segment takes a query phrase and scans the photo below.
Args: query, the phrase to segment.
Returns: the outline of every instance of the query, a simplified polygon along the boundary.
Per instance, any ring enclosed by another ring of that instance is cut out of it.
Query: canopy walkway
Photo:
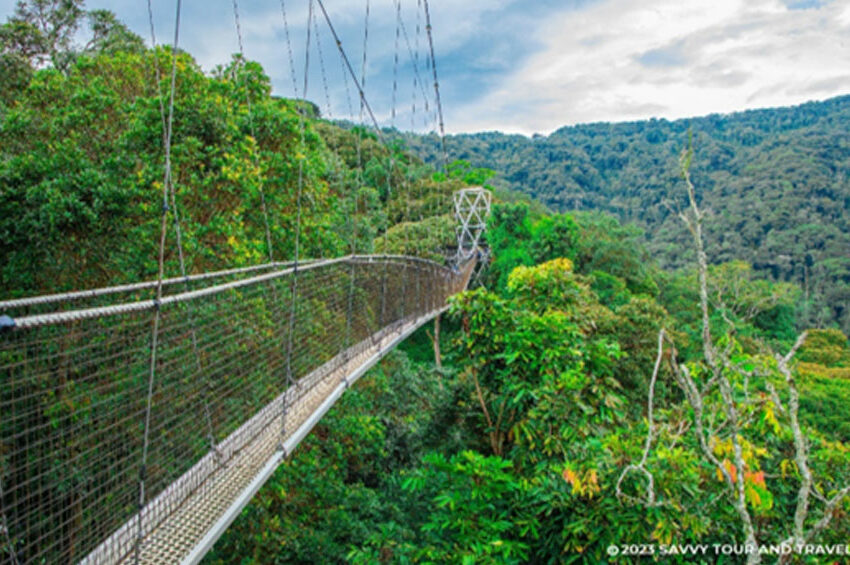
[[[0,336],[0,555],[1,563],[197,563],[274,470],[340,396],[356,380],[398,342],[446,308],[446,298],[466,288],[476,261],[471,258],[454,270],[423,259],[398,256],[350,256],[297,264],[274,264],[163,281],[160,301],[147,299],[157,282],[0,302],[4,330]],[[159,330],[150,331],[158,309]],[[151,349],[157,349],[152,380]]]
[[[490,193],[480,187],[465,189],[454,194],[459,243],[448,267],[420,258],[385,255],[351,255],[335,259],[299,260],[305,183],[306,139],[304,115],[300,114],[295,192],[294,263],[275,262],[272,228],[262,175],[257,184],[269,263],[260,266],[187,276],[171,155],[182,2],[177,0],[169,81],[154,58],[163,142],[163,179],[161,185],[158,273],[157,280],[99,289],[0,301],[0,565],[32,563],[197,563],[267,479],[349,386],[401,340],[446,309],[447,298],[467,287],[479,256],[486,259],[478,244],[490,206]],[[284,2],[281,6],[296,99],[307,99],[311,44],[317,49],[326,97],[328,89],[318,27],[319,10],[340,56],[343,78],[352,82],[360,103],[360,124],[367,113],[389,157],[386,192],[392,194],[393,149],[388,145],[364,92],[370,7],[367,0],[361,72],[359,80],[322,0],[309,0],[307,13],[303,87],[298,91]],[[445,135],[428,0],[416,6],[416,52],[412,49],[397,1],[391,127],[395,121],[400,37],[404,35],[414,73],[411,122],[415,124],[418,93],[430,117],[429,104],[419,69],[419,32],[424,29],[428,40],[426,66],[433,78],[435,119],[442,141]],[[169,217],[172,221],[181,277],[164,279]],[[257,141],[250,90],[245,83],[245,102],[250,138]],[[238,3],[232,0],[240,61],[245,61]],[[152,46],[157,47],[152,6],[148,1]],[[357,250],[357,230],[352,217],[349,249]],[[362,135],[357,133],[356,155],[360,169]],[[347,82],[346,91],[352,122],[355,114]],[[440,216],[441,199],[430,214]],[[255,154],[254,168],[263,169]],[[442,142],[444,166],[448,157]]]

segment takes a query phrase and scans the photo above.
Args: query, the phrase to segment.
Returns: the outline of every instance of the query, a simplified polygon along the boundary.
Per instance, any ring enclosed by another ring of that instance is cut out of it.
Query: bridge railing
[[[143,539],[171,516],[189,495],[205,488],[206,477],[227,462],[272,422],[286,422],[278,413],[252,419],[286,390],[289,405],[309,396],[324,375],[388,333],[444,307],[447,297],[465,288],[470,268],[455,271],[425,260],[391,256],[351,256],[290,266],[277,264],[252,271],[210,276],[192,281],[200,287],[185,292],[178,278],[159,303],[148,298],[105,304],[104,300],[151,293],[153,286],[120,287],[7,305],[2,314],[27,312],[0,334],[0,563],[73,562],[86,558],[97,548],[97,561],[117,562],[137,552]],[[156,363],[151,374],[152,339],[156,339]],[[157,331],[152,331],[155,310],[160,309]],[[281,443],[291,430],[280,429]]]
[[[158,284],[157,280],[144,281],[91,289],[17,298],[0,301],[0,313],[17,318],[40,314],[108,306],[120,303],[143,301],[152,296]],[[174,295],[244,279],[268,272],[285,270],[294,267],[294,262],[274,262],[245,267],[229,269],[179,277],[167,278],[162,281],[162,291],[164,296]],[[309,259],[298,262],[302,267],[318,261]]]

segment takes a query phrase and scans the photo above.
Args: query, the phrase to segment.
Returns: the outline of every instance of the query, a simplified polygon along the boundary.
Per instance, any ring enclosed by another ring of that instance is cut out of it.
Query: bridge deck
[[[219,455],[211,454],[200,461],[148,505],[147,512],[168,514],[157,528],[143,536],[138,555],[139,563],[197,563],[275,470],[286,454],[290,453],[334,403],[344,391],[400,341],[445,309],[441,308],[421,317],[406,319],[380,331],[343,352],[301,379],[297,385],[278,397],[244,424],[219,445]],[[137,520],[133,520],[120,529],[89,555],[82,563],[134,563],[136,558],[134,549],[139,531]],[[281,424],[284,402],[288,404],[285,433]],[[154,516],[144,516],[145,523]]]

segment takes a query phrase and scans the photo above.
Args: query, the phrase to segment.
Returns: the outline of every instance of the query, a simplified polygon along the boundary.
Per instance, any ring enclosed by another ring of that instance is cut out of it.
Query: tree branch
[[[813,480],[811,472],[808,466],[808,447],[800,425],[798,416],[799,408],[799,393],[788,365],[796,352],[804,342],[807,336],[807,331],[800,335],[791,349],[784,357],[776,356],[778,369],[784,377],[789,389],[789,400],[788,413],[794,439],[795,451],[795,459],[801,478],[801,483],[797,497],[797,504],[795,513],[793,538],[795,544],[803,543],[805,522],[808,512],[810,494]]]
[[[666,333],[663,328],[659,331],[658,338],[657,355],[654,366],[649,388],[647,413],[648,429],[642,456],[640,462],[636,465],[631,464],[625,468],[618,479],[616,486],[616,493],[619,498],[626,498],[632,500],[637,500],[633,497],[624,495],[622,491],[622,484],[626,476],[632,471],[640,471],[647,477],[647,493],[646,504],[649,506],[655,506],[656,495],[654,489],[654,478],[651,472],[646,469],[646,464],[650,451],[654,435],[654,402],[655,388],[663,354],[663,345]]]

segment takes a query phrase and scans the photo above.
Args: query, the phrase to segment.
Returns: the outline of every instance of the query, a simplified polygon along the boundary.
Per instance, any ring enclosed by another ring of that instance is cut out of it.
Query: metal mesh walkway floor
[[[407,320],[382,330],[343,352],[300,380],[297,385],[281,395],[229,436],[219,447],[219,454],[209,454],[148,505],[151,512],[168,512],[160,526],[145,535],[139,547],[139,562],[148,564],[197,563],[284,459],[286,453],[290,453],[349,386],[353,383],[399,342],[440,313],[442,308],[422,317]],[[136,520],[128,523],[89,555],[82,563],[134,563],[136,558],[134,547],[138,534],[138,524]],[[281,424],[284,402],[288,405],[285,429]],[[124,558],[116,554],[116,548],[124,548]],[[233,447],[243,442],[246,435],[250,437],[238,450]]]

